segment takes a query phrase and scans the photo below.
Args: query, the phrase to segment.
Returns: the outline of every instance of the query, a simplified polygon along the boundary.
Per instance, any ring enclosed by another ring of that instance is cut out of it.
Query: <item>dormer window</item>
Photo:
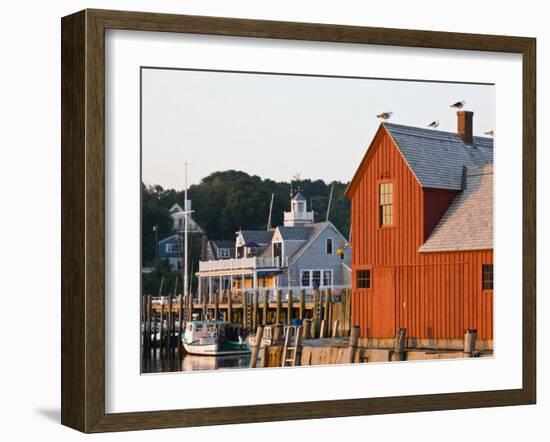
[[[273,256],[274,258],[281,257],[282,255],[282,243],[273,243],[272,248],[273,252]]]

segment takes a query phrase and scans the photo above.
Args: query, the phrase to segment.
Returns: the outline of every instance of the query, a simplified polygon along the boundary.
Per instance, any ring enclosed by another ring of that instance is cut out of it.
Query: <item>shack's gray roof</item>
[[[465,171],[465,187],[462,193],[458,194],[437,225],[426,242],[419,248],[419,252],[431,252],[493,249],[493,164],[485,165],[468,167]]]
[[[473,144],[466,144],[457,133],[447,132],[390,123],[382,123],[392,138],[422,187],[458,190],[462,190],[463,167],[468,166],[491,163],[493,162],[493,139],[484,137],[473,137]]]
[[[311,235],[314,229],[312,225],[306,226],[295,226],[291,227],[287,226],[281,226],[277,227],[283,240],[300,240],[304,241],[308,239]]]
[[[254,242],[260,245],[264,245],[270,243],[274,233],[274,230],[264,231],[266,230],[243,230],[239,232],[242,235],[244,242]]]

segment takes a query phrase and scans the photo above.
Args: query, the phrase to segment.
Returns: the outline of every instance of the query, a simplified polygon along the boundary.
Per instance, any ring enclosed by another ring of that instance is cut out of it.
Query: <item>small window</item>
[[[297,205],[297,211],[299,212],[303,212],[305,208],[304,207],[304,202],[298,202]]]
[[[326,254],[329,255],[333,254],[333,239],[331,238],[327,238],[326,241]]]
[[[393,225],[393,183],[381,183],[379,189],[379,226],[389,226]]]
[[[323,270],[323,286],[328,287],[328,286],[332,286],[332,270]]]
[[[182,248],[180,244],[176,243],[167,243],[165,247],[165,251],[168,253],[178,253],[182,251]]]
[[[318,288],[321,284],[321,271],[319,270],[316,270],[312,271],[312,286],[315,284]]]
[[[356,273],[356,285],[358,289],[364,289],[369,288],[371,287],[371,283],[370,270],[358,270]]]
[[[273,243],[272,248],[273,258],[280,257],[282,256],[282,243]]]
[[[310,271],[306,270],[301,272],[301,285],[304,287],[309,287],[310,285]]]
[[[483,264],[482,267],[482,290],[493,290],[493,264]]]

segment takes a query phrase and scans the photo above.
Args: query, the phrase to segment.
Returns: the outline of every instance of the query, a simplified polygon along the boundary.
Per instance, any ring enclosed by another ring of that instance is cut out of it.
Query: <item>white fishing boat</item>
[[[245,342],[234,327],[232,327],[230,322],[215,320],[198,320],[196,314],[193,319],[187,323],[181,339],[186,352],[194,355],[211,356],[222,356],[244,354],[251,352]]]

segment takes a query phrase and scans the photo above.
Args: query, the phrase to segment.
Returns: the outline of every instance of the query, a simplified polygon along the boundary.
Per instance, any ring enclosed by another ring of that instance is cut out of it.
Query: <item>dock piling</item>
[[[172,345],[172,334],[173,326],[172,322],[173,318],[172,312],[173,308],[173,299],[170,295],[168,305],[167,321],[168,323],[167,336],[167,349],[171,351]]]
[[[292,290],[288,290],[287,299],[287,322],[288,324],[292,324],[293,312],[293,301],[292,297],[293,295]]]
[[[252,331],[256,331],[258,327],[258,301],[259,293],[256,289],[253,293],[253,302],[252,323]]]
[[[394,351],[395,353],[395,360],[398,361],[403,361],[405,358],[405,353],[406,333],[407,329],[405,328],[399,328],[397,332]]]
[[[264,326],[260,325],[257,329],[256,334],[254,346],[252,350],[249,368],[255,368],[257,364],[259,350],[260,350],[261,345],[263,338],[264,330]]]
[[[232,296],[232,288],[229,288],[227,291],[227,320],[231,322],[233,321],[232,302],[233,301]]]
[[[281,324],[282,303],[281,302],[281,291],[279,288],[276,292],[276,324]]]
[[[326,337],[327,333],[327,322],[324,318],[322,321],[321,319],[320,325],[319,336],[321,339]]]
[[[305,319],[303,322],[303,339],[310,339],[310,334],[312,322],[310,319]]]
[[[464,357],[475,357],[477,353],[476,351],[477,329],[466,329],[464,333]]]
[[[263,306],[262,323],[264,326],[268,324],[268,319],[269,299],[269,290],[265,290],[264,295]]]
[[[332,336],[335,337],[339,337],[340,335],[339,331],[340,327],[340,320],[336,319],[334,322],[332,333]]]
[[[355,358],[358,346],[358,342],[360,333],[360,327],[358,326],[353,326],[351,330],[350,336],[349,347],[349,354],[348,363],[353,363],[355,362]]]
[[[303,288],[300,292],[299,297],[300,295],[299,304],[299,318],[303,320],[305,317],[305,291]]]

